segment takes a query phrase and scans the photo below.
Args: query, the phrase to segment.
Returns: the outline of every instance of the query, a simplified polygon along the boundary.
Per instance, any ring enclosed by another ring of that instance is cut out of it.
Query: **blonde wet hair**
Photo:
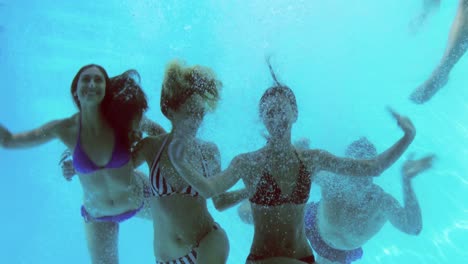
[[[193,95],[198,94],[204,102],[206,106],[205,110],[212,111],[215,109],[220,98],[220,91],[222,87],[222,82],[218,80],[214,72],[210,68],[198,65],[190,67],[186,66],[184,62],[176,60],[169,63],[166,68],[161,93],[161,99],[160,104],[162,113],[170,119],[169,111],[167,110],[177,111],[182,104]]]

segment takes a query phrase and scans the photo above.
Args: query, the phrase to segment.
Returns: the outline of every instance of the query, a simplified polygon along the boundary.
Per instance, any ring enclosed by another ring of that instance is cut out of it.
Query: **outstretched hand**
[[[0,126],[0,146],[3,147],[5,146],[5,143],[8,138],[11,137],[11,132],[3,126],[1,124]]]
[[[403,130],[406,135],[413,137],[415,136],[416,130],[413,124],[409,118],[404,116],[402,116],[393,110],[392,108],[388,107],[388,110],[390,113],[397,121],[398,126]]]
[[[434,160],[436,155],[432,154],[417,160],[412,160],[412,156],[404,163],[402,168],[403,176],[408,179],[410,179],[414,177],[420,173],[432,167],[433,160]]]

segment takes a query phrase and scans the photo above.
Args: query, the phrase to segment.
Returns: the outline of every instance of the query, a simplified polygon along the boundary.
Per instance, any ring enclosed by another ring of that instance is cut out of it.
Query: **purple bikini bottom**
[[[84,219],[86,223],[91,222],[109,222],[120,223],[131,218],[137,214],[143,208],[144,204],[142,202],[142,204],[139,208],[127,211],[117,215],[110,216],[94,217],[90,215],[87,211],[84,206],[81,206],[81,214]]]

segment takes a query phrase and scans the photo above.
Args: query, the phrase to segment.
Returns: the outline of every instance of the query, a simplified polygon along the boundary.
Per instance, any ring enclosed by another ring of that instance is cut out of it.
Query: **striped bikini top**
[[[170,185],[166,180],[163,175],[164,170],[161,170],[160,165],[160,161],[163,151],[168,143],[169,134],[164,140],[154,160],[150,170],[150,175],[151,191],[153,196],[163,197],[172,195],[176,194],[189,195],[195,197],[200,194],[190,185],[189,185],[181,190],[177,190]],[[207,177],[206,161],[202,153],[203,160],[202,165],[204,176]]]

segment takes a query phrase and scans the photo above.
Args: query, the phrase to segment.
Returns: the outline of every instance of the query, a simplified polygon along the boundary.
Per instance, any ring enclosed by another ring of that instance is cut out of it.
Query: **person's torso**
[[[146,155],[146,161],[150,168],[150,179],[153,197],[151,202],[154,224],[154,251],[155,255],[158,260],[171,260],[187,254],[194,247],[199,243],[201,239],[213,229],[214,221],[207,208],[206,200],[198,194],[195,188],[190,185],[177,172],[173,166],[167,154],[168,141],[166,141],[167,135],[152,139],[150,145],[151,151],[150,155]],[[206,177],[212,174],[212,161],[208,158],[206,154],[194,152],[196,153],[187,157],[190,166],[198,173]]]
[[[104,133],[97,136],[90,136],[80,130],[79,116],[74,116],[72,119],[72,124],[62,131],[60,137],[63,143],[72,151],[74,160],[73,159],[74,166],[83,166],[83,160],[86,165],[92,164],[96,167],[84,171],[76,170],[82,186],[84,199],[83,203],[88,212],[94,217],[106,216],[119,214],[139,207],[143,201],[142,188],[137,183],[134,177],[132,165],[129,152],[121,147],[112,133],[108,134]],[[116,163],[116,155],[119,156]]]
[[[246,173],[242,177],[249,194],[255,230],[251,251],[253,255],[268,256],[283,256],[296,258],[311,255],[312,253],[305,234],[304,223],[304,210],[311,187],[311,176],[297,153],[290,153],[280,157],[273,158],[262,149],[244,156],[244,160],[248,161]]]
[[[345,190],[335,190],[330,194],[323,196],[318,209],[318,229],[322,237],[329,245],[339,249],[349,250],[357,248],[361,246],[376,234],[386,222],[386,217],[382,208],[382,203],[383,191],[377,186],[373,184],[366,188],[349,188]],[[322,190],[323,193],[328,190]]]

